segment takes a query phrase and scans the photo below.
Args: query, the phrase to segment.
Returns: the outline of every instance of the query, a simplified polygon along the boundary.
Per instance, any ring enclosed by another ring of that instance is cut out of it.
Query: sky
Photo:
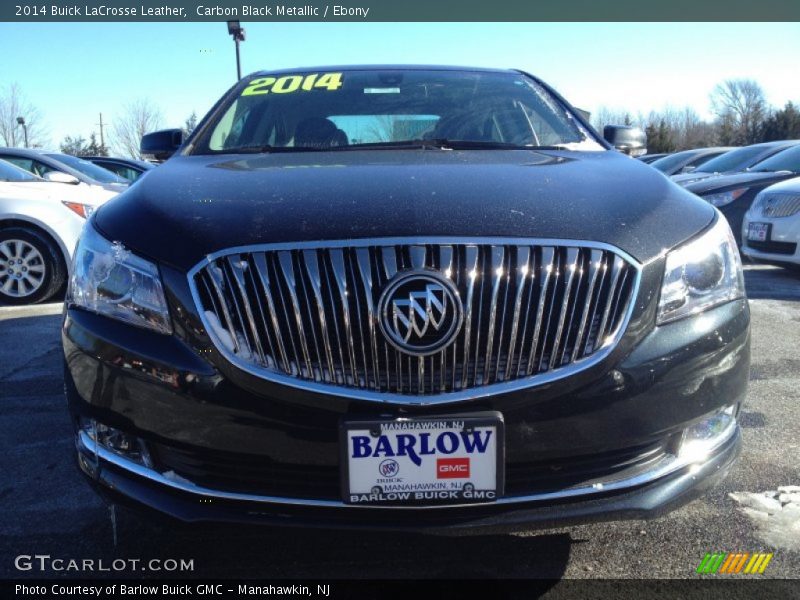
[[[770,103],[780,107],[790,100],[800,103],[800,23],[250,23],[242,21],[248,37],[241,47],[243,74],[262,69],[351,64],[440,64],[519,68],[535,74],[554,87],[574,105],[594,112],[601,106],[638,113],[672,107],[692,106],[703,118],[711,118],[709,95],[716,83],[732,78],[753,78],[761,84]],[[66,135],[87,137],[98,130],[99,112],[107,123],[122,113],[125,104],[144,97],[161,109],[163,127],[179,127],[194,110],[200,118],[236,79],[234,45],[222,23],[0,23],[0,89],[16,82],[27,99],[41,111],[54,149]]]

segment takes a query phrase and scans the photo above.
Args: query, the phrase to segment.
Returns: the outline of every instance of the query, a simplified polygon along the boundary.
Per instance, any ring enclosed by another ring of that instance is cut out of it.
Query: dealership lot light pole
[[[228,33],[232,36],[235,43],[236,55],[237,76],[237,80],[241,79],[240,50],[240,42],[245,41],[245,30],[240,25],[240,23],[237,19],[232,21],[227,21]]]
[[[18,116],[16,120],[17,120],[18,125],[21,125],[23,129],[24,137],[24,147],[28,149],[28,137],[27,126],[24,118],[20,116]]]

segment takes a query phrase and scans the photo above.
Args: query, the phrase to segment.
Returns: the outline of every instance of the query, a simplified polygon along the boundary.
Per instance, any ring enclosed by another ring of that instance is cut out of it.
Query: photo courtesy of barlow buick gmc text
[[[800,7],[772,0],[753,7],[705,0],[690,8],[617,0],[580,7],[501,2],[492,7],[422,3],[203,5],[189,0],[78,6],[55,0],[52,5],[0,7],[0,235],[0,493],[0,598],[401,598],[420,594],[448,598],[795,598],[800,594],[800,78],[793,77],[800,48]]]

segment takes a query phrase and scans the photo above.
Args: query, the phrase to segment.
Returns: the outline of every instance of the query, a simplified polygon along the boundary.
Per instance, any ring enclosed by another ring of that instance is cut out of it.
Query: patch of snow
[[[209,325],[216,336],[228,351],[233,352],[234,350],[234,343],[233,339],[226,329],[222,325],[216,315],[210,311],[205,311],[205,316]]]
[[[776,491],[771,490],[759,493],[743,492],[730,493],[729,496],[740,505],[740,509],[756,524],[759,535],[768,544],[773,547],[795,550],[800,550],[800,486],[779,486]]]

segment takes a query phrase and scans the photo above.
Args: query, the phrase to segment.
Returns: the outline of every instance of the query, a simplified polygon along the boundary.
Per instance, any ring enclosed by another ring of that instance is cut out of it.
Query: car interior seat
[[[294,139],[294,145],[298,147],[325,148],[340,146],[344,146],[349,143],[346,134],[334,124],[331,120],[321,117],[312,117],[301,121],[296,127]]]

